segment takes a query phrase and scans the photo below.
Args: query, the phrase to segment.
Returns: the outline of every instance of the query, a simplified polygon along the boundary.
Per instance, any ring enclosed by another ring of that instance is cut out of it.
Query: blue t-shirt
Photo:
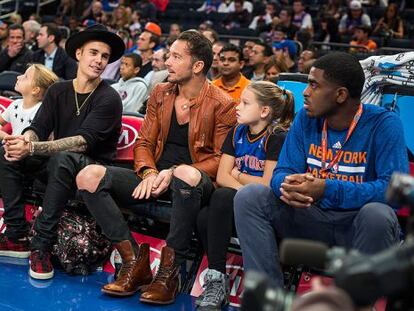
[[[392,173],[396,171],[408,173],[408,165],[407,148],[404,139],[402,124],[398,116],[394,113],[373,105],[364,105],[362,115],[354,131],[346,144],[342,148],[343,153],[339,161],[339,167],[330,171],[326,178],[325,192],[319,204],[322,208],[333,209],[358,209],[370,202],[384,202],[386,189]],[[307,116],[306,112],[303,108],[298,114],[289,132],[281,152],[277,166],[272,177],[271,186],[277,197],[281,195],[279,188],[284,179],[288,175],[309,172],[314,176],[320,178],[320,174],[322,154],[321,141],[323,118],[311,118]],[[338,131],[328,128],[328,141],[327,164],[332,160],[340,146],[345,140],[348,130]]]

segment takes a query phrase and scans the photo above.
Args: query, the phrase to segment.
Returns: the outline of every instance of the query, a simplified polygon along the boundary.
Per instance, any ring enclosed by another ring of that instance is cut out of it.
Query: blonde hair
[[[293,95],[291,92],[284,89],[271,82],[265,81],[257,81],[249,84],[247,88],[255,94],[256,99],[261,106],[268,106],[271,110],[268,129],[271,133],[277,130],[288,131],[294,118],[294,100]]]
[[[34,70],[33,81],[33,87],[39,87],[40,89],[40,96],[39,100],[41,100],[43,97],[47,89],[59,79],[56,74],[45,66],[41,64],[36,63],[34,64],[30,64],[28,68],[33,68]]]

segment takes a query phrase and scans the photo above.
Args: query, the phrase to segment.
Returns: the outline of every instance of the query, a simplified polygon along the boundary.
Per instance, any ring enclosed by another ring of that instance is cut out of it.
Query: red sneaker
[[[29,275],[35,279],[39,279],[43,280],[52,278],[54,274],[54,270],[51,261],[50,256],[51,256],[49,252],[40,250],[33,250],[30,255],[30,266]]]
[[[8,237],[3,234],[0,234],[0,256],[3,256],[19,258],[27,258],[31,255],[30,254],[29,242],[27,238],[21,239],[16,241],[12,241],[8,239]]]

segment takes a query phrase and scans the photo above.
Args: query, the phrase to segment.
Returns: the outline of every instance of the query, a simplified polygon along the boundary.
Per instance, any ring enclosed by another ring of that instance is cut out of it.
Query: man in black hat
[[[59,82],[51,86],[47,92],[42,105],[30,126],[23,131],[22,136],[5,136],[4,145],[0,149],[0,187],[4,204],[4,218],[7,228],[4,234],[0,234],[0,255],[23,258],[30,257],[30,276],[37,279],[48,279],[53,277],[53,267],[50,260],[50,249],[56,237],[56,228],[66,202],[75,193],[75,175],[85,166],[91,163],[111,163],[116,153],[116,146],[121,126],[122,102],[116,91],[100,78],[107,64],[119,59],[124,51],[124,44],[121,38],[110,32],[103,25],[94,25],[70,37],[66,44],[67,54],[79,62],[77,75],[74,80]],[[35,222],[34,229],[35,233],[30,246],[27,237],[29,227],[25,219],[23,191],[23,181],[34,173],[39,177],[47,177],[47,184],[41,212]],[[54,140],[49,140],[52,134]]]

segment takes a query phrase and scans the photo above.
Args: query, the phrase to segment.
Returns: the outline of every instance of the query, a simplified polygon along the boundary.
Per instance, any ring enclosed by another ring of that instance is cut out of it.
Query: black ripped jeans
[[[118,206],[131,209],[136,208],[137,203],[148,202],[147,208],[151,209],[151,203],[155,201],[153,198],[146,200],[137,200],[131,197],[133,191],[142,180],[133,170],[118,167],[108,166],[105,174],[98,187],[97,191],[93,193],[86,191],[81,191],[82,197],[92,215],[94,216],[106,236],[114,243],[118,243],[124,240],[129,240],[133,243],[135,243],[125,220]],[[198,214],[201,207],[207,205],[210,196],[214,188],[213,184],[209,177],[205,173],[201,172],[202,178],[200,182],[196,187],[192,187],[180,179],[174,177],[169,188],[169,195],[172,201],[172,206],[170,222],[170,229],[167,239],[167,245],[175,250],[176,260],[176,264],[181,264],[185,259],[190,247],[191,238],[196,224]]]
[[[32,240],[31,249],[49,250],[55,241],[57,225],[60,219],[63,209],[70,198],[74,196],[76,189],[75,177],[80,170],[87,165],[95,162],[89,157],[82,154],[70,152],[60,152],[49,157],[31,156],[17,162],[13,162],[7,161],[4,157],[4,148],[0,147],[0,188],[5,210],[3,215],[6,226],[5,234],[9,239],[14,240],[27,236],[29,228],[25,218],[24,199],[24,181],[30,179],[36,178],[47,183],[46,189],[43,200],[42,211],[35,221],[35,235]]]

